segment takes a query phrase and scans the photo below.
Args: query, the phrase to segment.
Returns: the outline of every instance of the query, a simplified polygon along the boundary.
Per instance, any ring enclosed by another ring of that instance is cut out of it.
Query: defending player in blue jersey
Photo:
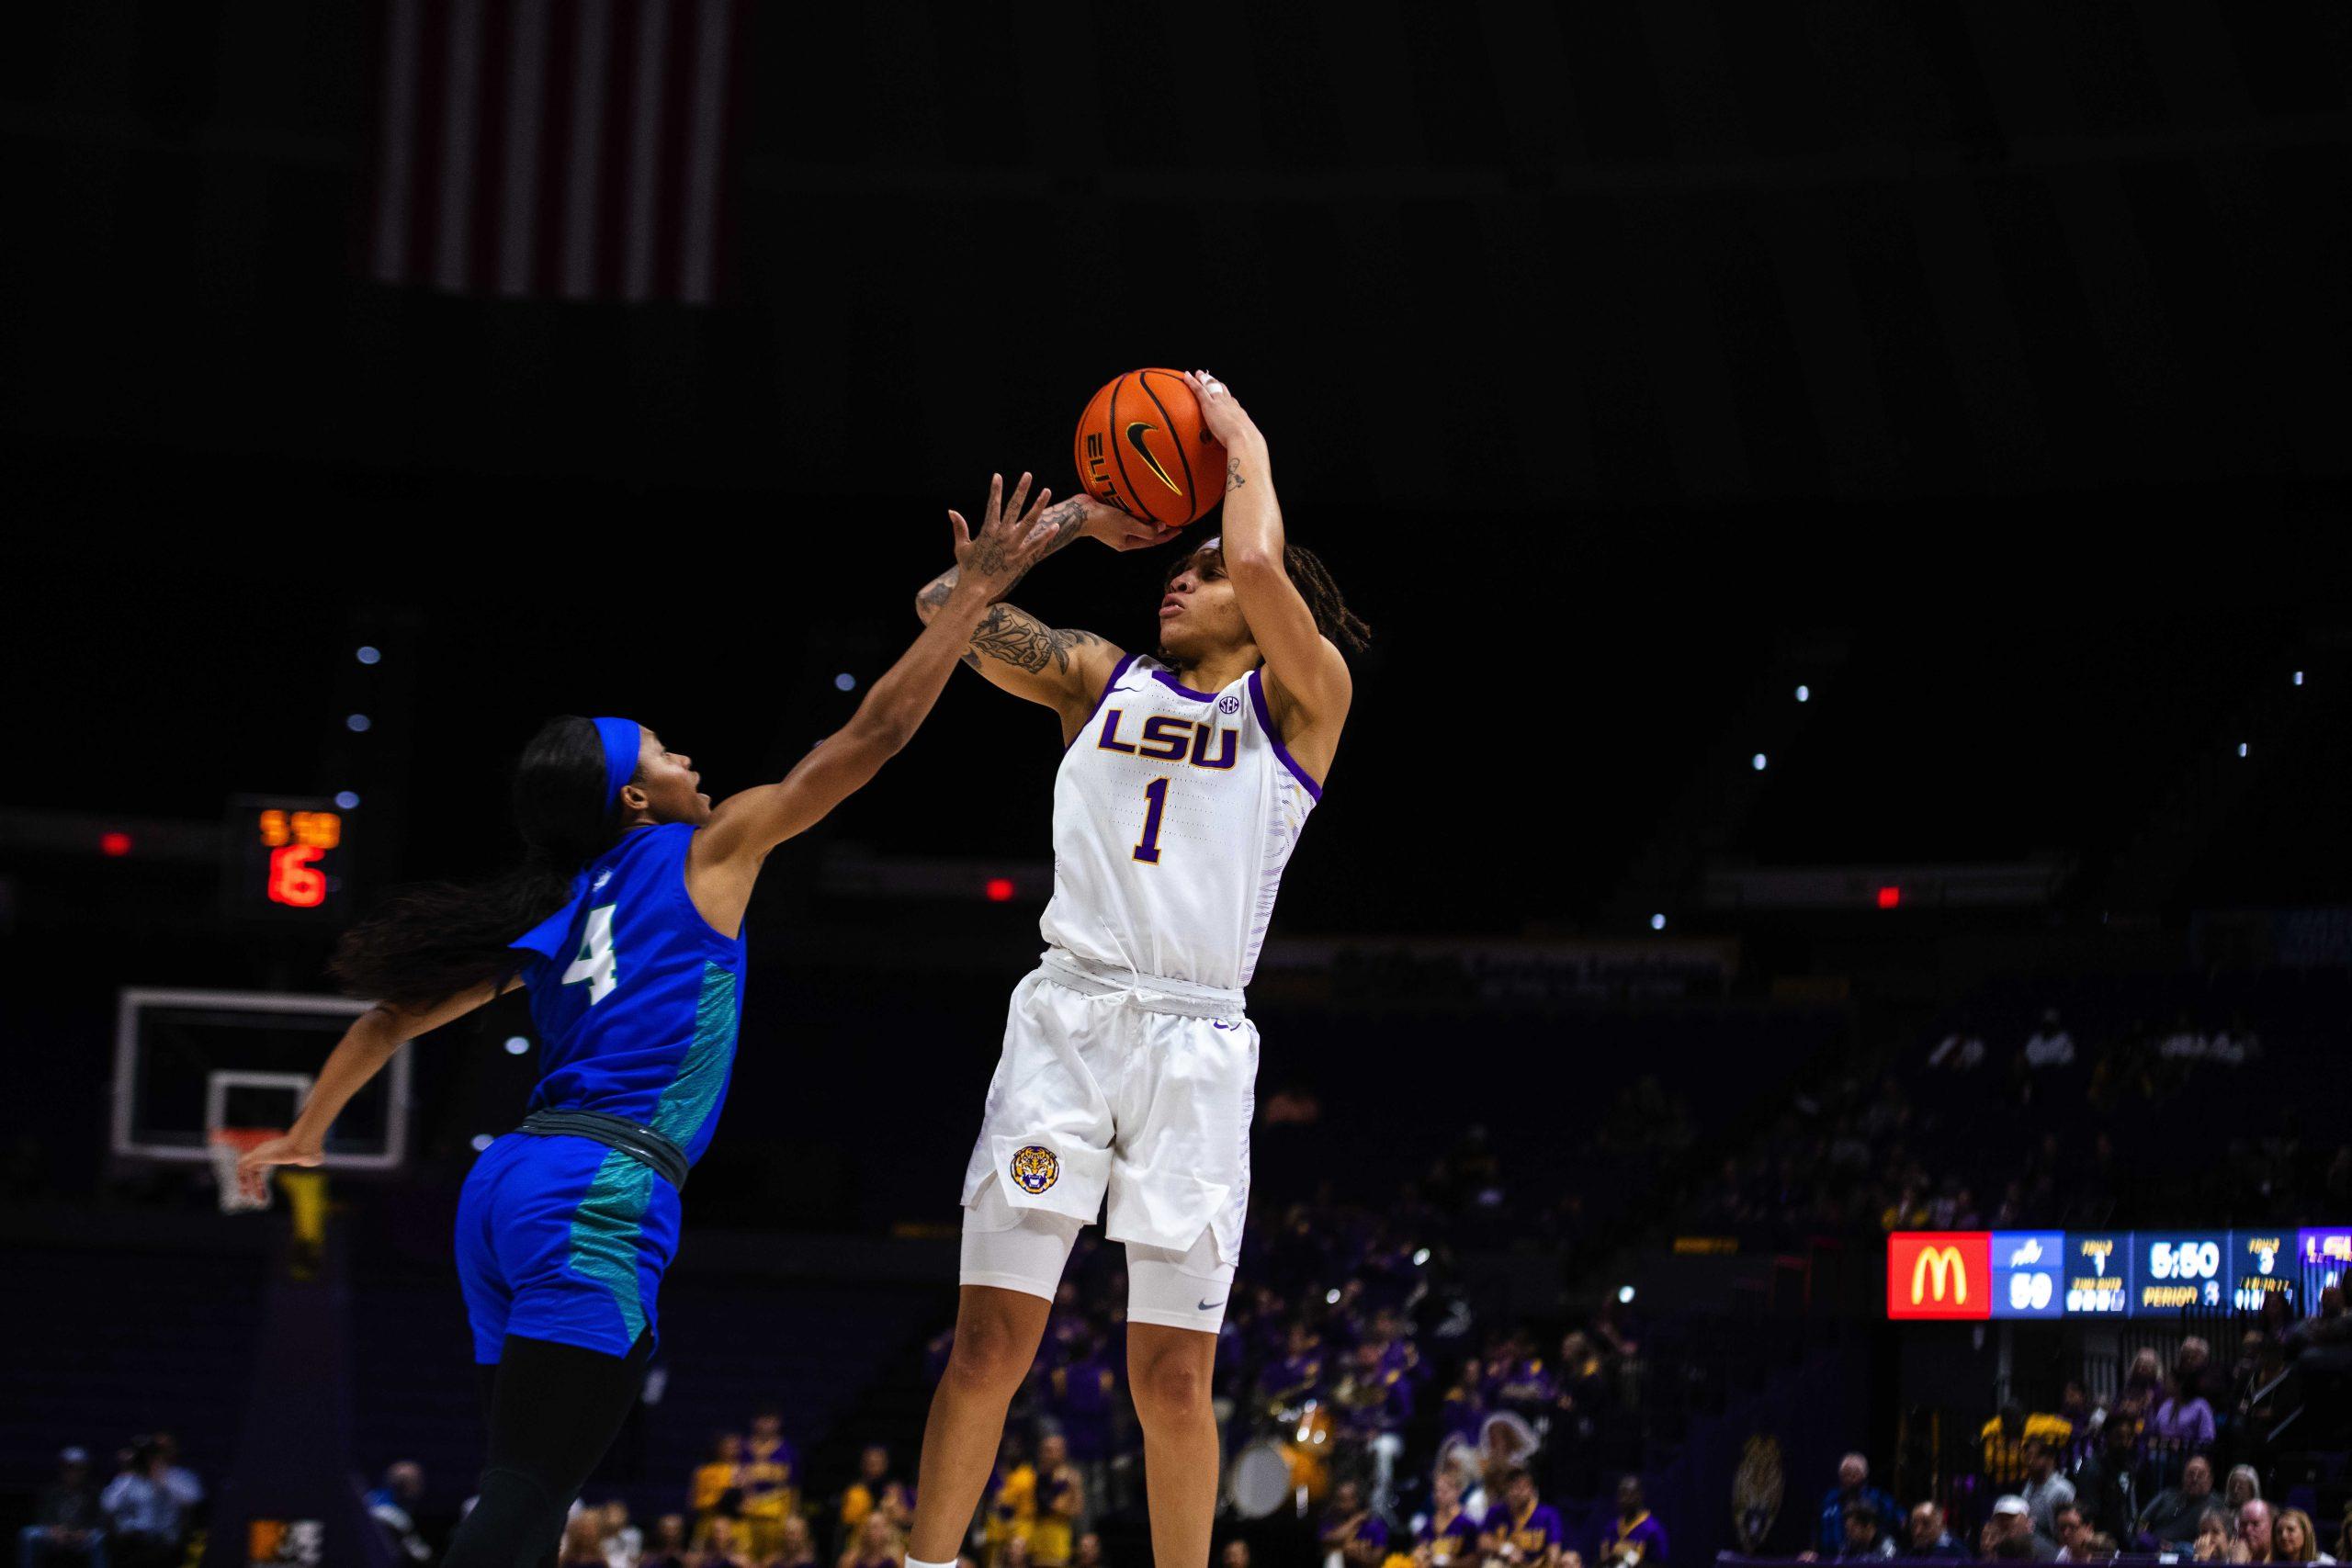
[[[953,517],[962,582],[944,611],[873,687],[847,726],[815,747],[785,779],[711,804],[689,759],[630,719],[551,719],[526,748],[514,784],[514,814],[528,850],[522,868],[481,886],[415,888],[345,935],[334,968],[348,990],[380,999],[339,1042],[291,1129],[244,1156],[239,1179],[257,1196],[273,1165],[317,1166],[334,1118],[402,1044],[525,984],[543,1048],[542,1075],[523,1127],[490,1145],[468,1178],[458,1212],[457,1260],[490,1412],[490,1443],[478,1504],[450,1545],[444,1568],[501,1568],[554,1560],[565,1511],[631,1408],[657,1337],[659,1283],[678,1243],[681,1188],[715,1129],[731,1068],[744,979],[743,916],[761,865],[775,845],[813,826],[905,743],[931,708],[985,613],[1055,541],[1044,491],[1024,510],[1031,479],[1024,474],[1007,505],[996,479],[978,536]]]

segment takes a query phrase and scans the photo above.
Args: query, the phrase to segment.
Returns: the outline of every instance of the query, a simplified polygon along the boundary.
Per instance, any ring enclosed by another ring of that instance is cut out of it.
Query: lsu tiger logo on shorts
[[[1042,1146],[1034,1145],[1022,1147],[1012,1157],[1010,1168],[1012,1178],[1025,1191],[1033,1195],[1041,1194],[1054,1185],[1058,1176],[1058,1160],[1053,1152]]]

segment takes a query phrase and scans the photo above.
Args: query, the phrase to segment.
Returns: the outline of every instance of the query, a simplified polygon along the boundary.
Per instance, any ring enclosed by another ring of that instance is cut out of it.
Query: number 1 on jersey
[[[588,914],[582,942],[578,953],[560,977],[565,986],[585,981],[589,985],[591,1008],[600,1001],[616,987],[617,979],[612,930],[616,905],[607,905],[593,908]]]
[[[1156,865],[1160,859],[1159,836],[1162,825],[1170,780],[1165,776],[1153,780],[1146,788],[1148,807],[1141,836],[1133,852],[1133,859]]]

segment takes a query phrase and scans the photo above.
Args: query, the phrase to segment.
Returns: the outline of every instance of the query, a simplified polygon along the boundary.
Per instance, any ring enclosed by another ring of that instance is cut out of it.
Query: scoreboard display
[[[2301,1228],[2297,1234],[2296,1271],[2300,1274],[2303,1303],[2316,1303],[2323,1290],[2345,1284],[2352,1273],[2352,1227]]]
[[[2065,1314],[2065,1293],[2063,1281],[2066,1255],[2066,1236],[2059,1232],[1997,1232],[1992,1252],[1994,1310],[2003,1315],[2026,1318],[2056,1318]]]
[[[1889,1236],[1886,1314],[1895,1320],[1997,1320],[2174,1315],[2191,1308],[2258,1310],[2270,1293],[2286,1293],[2298,1304],[2316,1301],[2319,1290],[2352,1275],[2352,1227],[2138,1232],[1907,1232]]]
[[[2134,1233],[2134,1314],[2163,1314],[2191,1307],[2216,1308],[2222,1306],[2227,1286],[2227,1268],[2233,1255],[2228,1233]]]
[[[245,918],[294,920],[327,927],[340,924],[346,901],[346,818],[330,800],[283,796],[241,796],[231,800],[226,829],[228,860],[223,886],[230,914]]]
[[[2301,1283],[2295,1265],[2296,1232],[2275,1230],[2233,1232],[2233,1304],[2243,1311],[2260,1311],[2270,1293],[2289,1293],[2291,1305],[2294,1292]],[[2315,1291],[2303,1299],[2317,1302]]]
[[[2128,1233],[2091,1233],[2065,1232],[2064,1314],[2071,1316],[2122,1316],[2132,1311],[2131,1268],[2131,1239]]]

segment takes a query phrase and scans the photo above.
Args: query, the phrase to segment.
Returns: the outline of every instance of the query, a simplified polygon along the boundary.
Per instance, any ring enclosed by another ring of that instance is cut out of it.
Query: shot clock
[[[230,914],[243,918],[304,921],[322,928],[339,924],[345,903],[346,817],[329,800],[282,796],[237,796],[230,804],[225,839],[229,861],[223,886]]]

